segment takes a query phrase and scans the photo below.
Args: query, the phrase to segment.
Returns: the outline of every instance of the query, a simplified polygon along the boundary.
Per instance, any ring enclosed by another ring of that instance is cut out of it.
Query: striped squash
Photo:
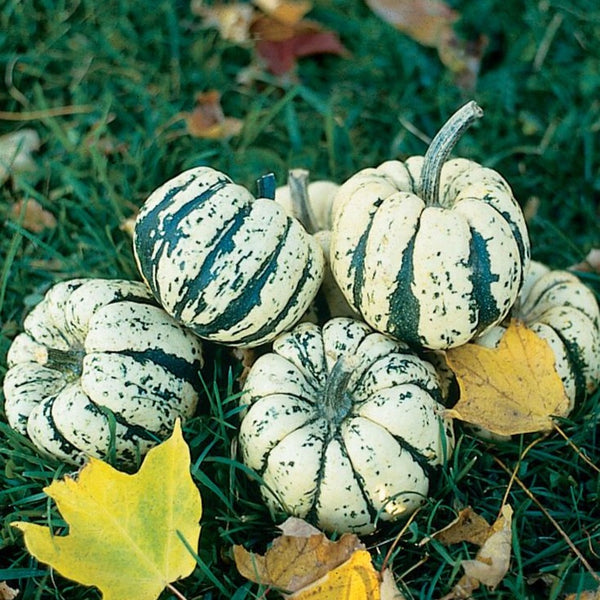
[[[240,402],[245,411],[240,428],[239,441],[243,461],[260,475],[264,484],[261,489],[266,503],[274,513],[280,511],[313,521],[327,531],[367,533],[374,531],[380,523],[408,515],[422,504],[428,493],[430,476],[449,458],[453,445],[452,424],[444,417],[435,369],[413,353],[403,344],[374,331],[361,321],[340,317],[328,321],[322,328],[312,323],[303,323],[273,341],[273,352],[261,356],[253,365],[245,382]]]
[[[104,458],[113,454],[118,462],[131,463],[170,433],[177,418],[185,418],[193,415],[199,398],[202,351],[200,340],[182,327],[156,305],[144,283],[120,280],[78,279],[55,284],[25,318],[23,331],[12,341],[7,358],[9,368],[4,379],[5,413],[10,426],[30,438],[39,451],[71,464],[80,464],[89,456]]]
[[[523,214],[507,183],[497,172],[465,159],[446,160],[458,138],[467,126],[483,113],[472,101],[454,114],[434,139],[424,157],[410,157],[405,162],[391,161],[358,172],[343,184],[334,199],[331,261],[333,274],[347,300],[373,328],[415,345],[435,349],[444,349],[462,344],[504,319],[516,299],[530,255],[530,245]]]
[[[521,292],[513,310],[511,316],[522,321],[540,337],[548,342],[555,356],[555,367],[562,380],[572,409],[576,401],[595,390],[600,382],[600,311],[593,292],[574,274],[563,270],[553,270],[539,262],[531,261]],[[488,347],[496,347],[504,332],[503,326],[496,326],[475,342]]]
[[[152,193],[143,206],[136,220],[134,231],[134,250],[140,272],[156,298],[168,313],[203,338],[240,347],[252,347],[266,342],[298,322],[317,292],[323,276],[324,258],[318,243],[307,233],[297,220],[287,215],[277,203],[268,198],[255,199],[247,189],[234,183],[227,175],[208,167],[198,167],[184,172],[164,184]]]

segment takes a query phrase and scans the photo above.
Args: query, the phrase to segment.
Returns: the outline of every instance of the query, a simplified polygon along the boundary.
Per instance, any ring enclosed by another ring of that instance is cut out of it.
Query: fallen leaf
[[[458,37],[453,26],[460,17],[459,13],[441,0],[366,0],[367,4],[375,14],[422,45],[437,49],[441,61],[455,76],[456,82],[464,89],[474,89],[482,56],[488,42],[486,36],[480,36],[477,40],[467,41]]]
[[[197,564],[182,539],[192,548],[196,548],[200,532],[201,499],[190,473],[190,455],[178,421],[171,438],[149,451],[137,474],[130,475],[120,472],[102,461],[92,458],[81,470],[76,479],[71,477],[55,481],[43,490],[53,499],[69,527],[69,535],[61,536],[47,527],[24,522],[13,522],[13,526],[23,531],[27,550],[39,560],[52,566],[63,576],[85,585],[95,586],[101,590],[104,600],[155,600],[170,582],[188,576]]]
[[[462,420],[500,435],[510,435],[551,430],[553,426],[553,417],[567,416],[569,409],[569,401],[560,378],[555,369],[555,357],[547,342],[519,322],[513,321],[504,334],[497,348],[491,349],[472,343],[448,350],[446,356],[449,365],[455,374],[460,388],[460,399],[453,408],[446,411],[448,416]]]
[[[264,555],[260,555],[247,551],[243,546],[237,545],[233,547],[234,559],[239,572],[246,578],[257,583],[274,587],[289,592],[296,592],[313,583],[349,559],[355,551],[365,548],[355,534],[344,534],[337,542],[332,542],[321,532],[317,530],[317,533],[307,532],[308,536],[303,532],[299,535],[282,535],[277,537]],[[294,521],[294,527],[299,526]]]
[[[259,39],[256,43],[256,53],[265,64],[269,71],[275,75],[280,76],[293,70],[297,63],[297,59],[306,56],[320,54],[334,54],[340,56],[347,56],[348,52],[335,32],[321,30],[319,26],[305,21],[302,26],[297,28],[289,38],[284,29],[276,29],[283,39]],[[270,32],[269,37],[274,38],[275,34]],[[263,25],[264,30],[268,29]]]
[[[380,589],[380,583],[378,575],[372,564],[369,552],[365,550],[356,550],[346,562],[330,571],[318,581],[295,593],[285,596],[291,600],[338,600],[342,598],[350,598],[354,600],[380,600],[381,596]]]
[[[440,40],[459,18],[459,13],[440,0],[366,0],[367,4],[373,12],[381,18],[421,44],[430,47],[437,47]]]
[[[569,594],[565,596],[564,600],[600,600],[600,589],[595,591],[591,590],[575,593]]]
[[[473,560],[463,560],[461,564],[464,574],[448,595],[444,596],[441,600],[467,599],[471,597],[471,593],[482,584],[494,591],[509,570],[512,547],[512,519],[513,511],[510,505],[506,504],[502,506],[500,515],[493,525],[488,528],[487,534]]]
[[[57,221],[53,214],[45,209],[34,199],[19,200],[11,206],[11,215],[14,220],[20,223],[25,229],[34,233],[39,233],[46,229],[51,229],[57,226]]]
[[[191,11],[202,18],[204,27],[212,27],[217,28],[222,39],[238,44],[242,44],[249,41],[250,37],[250,26],[255,16],[255,12],[251,4],[241,3],[206,5],[203,1],[193,0],[191,4]]]
[[[484,543],[489,534],[490,526],[488,522],[482,517],[473,511],[472,507],[467,507],[459,512],[457,518],[445,527],[430,536],[445,545],[451,545],[465,541],[480,546]]]
[[[304,0],[253,0],[253,4],[259,8],[263,12],[281,23],[293,25],[299,22],[312,8],[312,3]]]
[[[222,139],[238,135],[242,129],[244,123],[239,119],[225,116],[220,101],[220,93],[216,90],[210,90],[196,95],[196,105],[191,113],[183,113],[186,123],[188,133],[194,137],[210,139]]]
[[[35,169],[35,163],[32,156],[33,152],[39,149],[41,143],[38,133],[33,129],[21,129],[21,130],[0,136],[0,186],[10,176],[20,172],[31,170]]]
[[[4,582],[0,582],[0,600],[13,600],[19,595],[19,590],[14,589],[10,587]]]
[[[290,517],[279,527],[283,534],[276,538],[264,555],[255,554],[238,545],[233,547],[234,560],[240,574],[251,581],[280,590],[284,597],[290,600],[337,600],[341,598],[356,600],[404,600],[404,596],[398,590],[391,571],[388,567],[381,573],[377,572],[372,563],[371,556],[357,536],[353,534],[345,534],[335,542],[331,541],[319,530],[302,519]]]
[[[572,270],[584,272],[588,272],[600,274],[600,249],[592,248],[582,262],[573,265],[569,268]]]
[[[493,590],[503,579],[509,568],[512,544],[512,534],[511,529],[513,509],[507,504],[502,507],[500,516],[491,527],[488,536],[479,550],[474,560],[463,560],[462,565],[466,576],[476,580]]]

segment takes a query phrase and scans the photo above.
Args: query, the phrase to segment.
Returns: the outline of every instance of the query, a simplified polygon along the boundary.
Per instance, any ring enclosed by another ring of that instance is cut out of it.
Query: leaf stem
[[[476,120],[483,116],[483,111],[475,101],[470,101],[455,112],[442,127],[433,139],[425,155],[419,185],[420,196],[428,207],[439,204],[439,191],[442,166],[446,162],[454,147],[468,127]]]
[[[168,583],[166,587],[174,596],[180,600],[187,600],[187,598],[176,589],[172,584]]]

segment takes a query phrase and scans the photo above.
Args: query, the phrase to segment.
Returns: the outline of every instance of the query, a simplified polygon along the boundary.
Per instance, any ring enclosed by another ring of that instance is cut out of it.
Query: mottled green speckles
[[[452,428],[438,404],[441,394],[435,368],[409,351],[405,345],[370,329],[361,321],[337,317],[320,328],[307,322],[274,340],[274,353],[262,355],[253,366],[245,383],[240,403],[247,408],[240,427],[240,446],[244,462],[259,473],[264,480],[263,495],[271,508],[311,520],[329,531],[367,533],[373,531],[377,524],[407,514],[421,504],[427,493],[429,475],[433,468],[446,462],[453,446]],[[323,410],[325,399],[339,386],[343,402],[342,412]]]

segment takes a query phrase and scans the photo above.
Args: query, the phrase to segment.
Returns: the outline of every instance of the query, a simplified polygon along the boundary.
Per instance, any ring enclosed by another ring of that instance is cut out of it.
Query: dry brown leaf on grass
[[[191,11],[202,18],[204,26],[217,28],[222,38],[238,44],[251,44],[259,63],[274,75],[281,76],[294,70],[298,58],[318,54],[335,54],[347,57],[348,52],[335,32],[326,29],[317,22],[303,17],[312,9],[312,3],[307,0],[253,0],[254,5],[241,3],[206,5],[200,0],[192,0]],[[251,66],[246,72],[253,70]]]
[[[455,76],[458,84],[464,89],[474,89],[482,57],[488,42],[486,37],[482,35],[477,40],[466,41],[457,36],[453,26],[460,17],[459,13],[441,0],[366,0],[367,4],[375,14],[422,45],[437,49],[441,61]]]
[[[593,248],[589,251],[584,260],[570,267],[571,270],[600,274],[600,249]]]
[[[185,120],[188,133],[194,137],[209,139],[223,139],[237,135],[241,132],[243,125],[243,121],[239,119],[225,116],[221,103],[221,93],[215,89],[196,94],[196,105],[191,112],[182,114]]]
[[[577,593],[568,594],[563,600],[600,600],[600,589],[596,590],[590,590]]]
[[[512,517],[513,511],[511,506],[506,504],[502,508],[500,515],[496,521],[488,528],[484,538],[480,539],[481,544],[475,558],[471,560],[463,560],[461,564],[464,574],[448,595],[441,600],[454,600],[470,598],[472,592],[482,584],[492,590],[498,586],[506,574],[509,568],[512,548]],[[456,529],[454,536],[461,529],[462,525],[454,523],[449,526]],[[467,535],[472,535],[470,531]],[[433,537],[437,537],[437,533]]]
[[[8,586],[7,582],[0,582],[0,600],[13,600],[19,595],[19,590],[14,589]]]
[[[448,416],[462,420],[500,435],[511,435],[552,430],[553,418],[566,416],[569,410],[569,401],[560,378],[555,369],[555,357],[548,343],[522,324],[514,320],[505,332],[497,348],[491,349],[472,343],[448,350],[445,356],[457,379],[460,389],[460,399],[453,408],[447,411]]]
[[[431,536],[433,538],[445,545],[451,545],[465,541],[481,546],[489,536],[490,524],[470,507],[461,510],[455,520]]]
[[[321,532],[301,519],[291,517],[280,528],[283,534],[276,538],[264,555],[254,554],[239,545],[232,547],[237,570],[247,579],[283,591],[289,600],[336,600],[340,598],[351,598],[355,600],[403,600],[388,568],[382,575],[375,570],[369,553],[355,534],[344,534],[334,543]]]
[[[57,221],[53,214],[42,207],[41,204],[34,199],[29,198],[25,200],[20,200],[14,203],[11,207],[11,215],[13,220],[21,224],[23,228],[33,233],[39,233],[46,229],[52,229],[56,227]]]

